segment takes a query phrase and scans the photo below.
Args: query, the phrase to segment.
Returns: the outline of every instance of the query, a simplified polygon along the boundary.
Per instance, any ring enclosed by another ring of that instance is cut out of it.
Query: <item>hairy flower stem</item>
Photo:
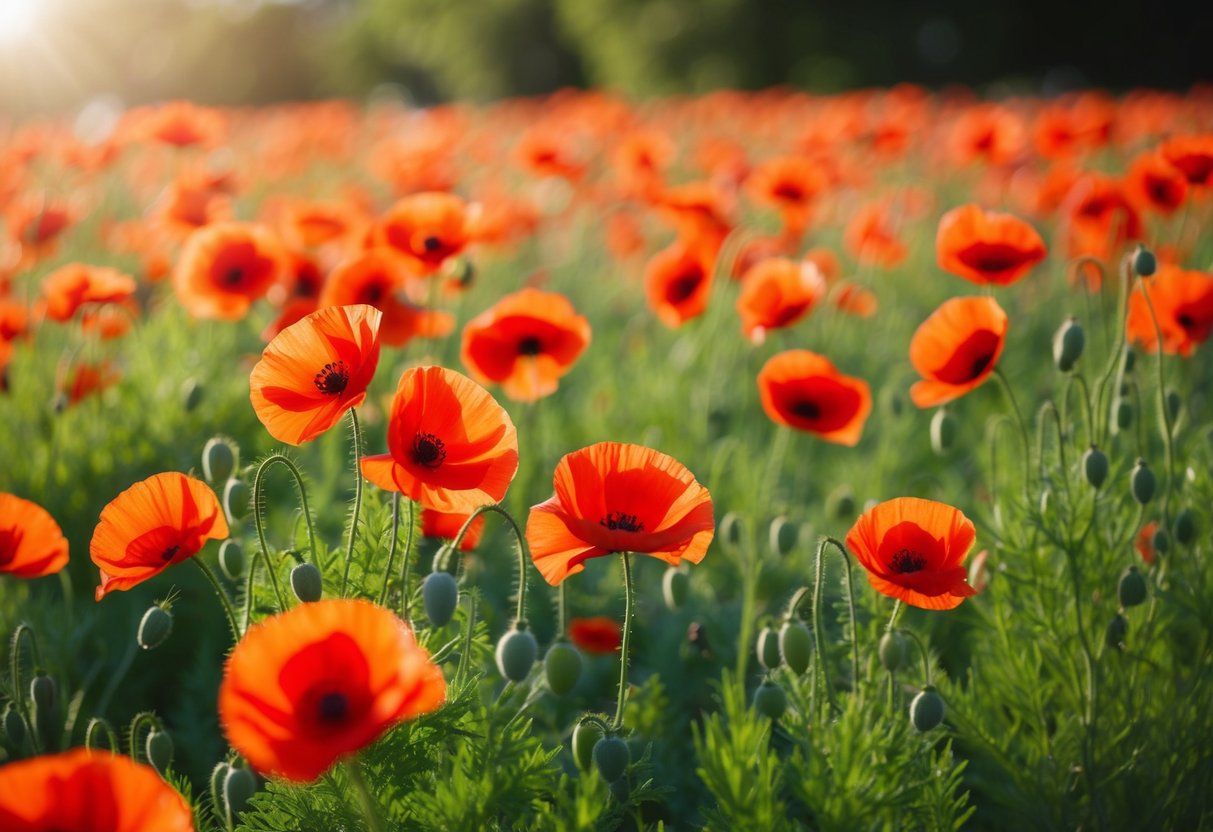
[[[1163,337],[1150,296],[1144,281],[1139,278],[1142,292],[1154,331],[1156,340],[1158,396],[1159,408],[1163,426],[1163,437],[1166,456],[1166,466],[1163,478],[1163,491],[1161,515],[1161,526],[1166,529],[1170,529],[1169,503],[1173,486],[1174,458],[1173,428],[1169,409],[1167,405],[1164,369]],[[1160,565],[1160,570],[1166,567]]]
[[[618,732],[623,726],[624,712],[627,695],[627,673],[633,617],[634,597],[634,589],[630,562],[631,552],[621,552],[623,569],[625,596],[624,624],[620,655],[620,673],[615,716],[610,727],[611,732]]]
[[[362,432],[355,408],[349,408],[350,419],[353,463],[355,479],[355,493],[348,533],[343,575],[340,594],[344,597],[347,591],[349,575],[352,563],[363,496],[363,478],[360,468],[360,462],[362,454]]]
[[[302,473],[291,459],[280,453],[273,453],[264,459],[258,466],[253,479],[253,516],[259,544],[259,551],[254,556],[250,564],[246,584],[243,630],[247,631],[251,621],[255,572],[259,557],[265,561],[271,584],[280,610],[285,610],[287,606],[279,585],[276,572],[270,560],[264,527],[265,523],[263,515],[265,504],[264,493],[265,479],[271,466],[281,465],[289,471],[295,482],[299,495],[301,509],[307,525],[312,562],[319,567],[319,552],[316,546],[316,538]]]
[[[488,504],[477,508],[469,516],[450,545],[452,550],[457,552],[463,539],[476,519],[483,514],[490,512],[499,514],[508,521],[515,536],[517,544],[518,568],[518,578],[519,586],[516,601],[516,611],[515,622],[520,628],[526,626],[525,607],[527,583],[526,563],[530,558],[529,548],[522,530],[508,510],[499,504]]]
[[[98,729],[104,733],[107,750],[115,754],[122,753],[117,735],[110,723],[101,717],[94,717],[87,723],[84,739],[84,748],[95,751],[98,747],[93,738]]]
[[[394,492],[392,499],[392,511],[389,548],[387,561],[384,570],[384,575],[378,602],[380,606],[384,606],[398,544],[399,530],[399,513],[401,496],[399,492]],[[412,531],[412,525],[410,516],[410,536]]]
[[[1129,287],[1132,276],[1133,253],[1129,252],[1122,260],[1120,278],[1118,282],[1118,300],[1115,324],[1116,339],[1115,346],[1109,355],[1108,363],[1096,389],[1095,408],[1103,423],[1098,435],[1102,437],[1109,428],[1105,421],[1106,415],[1104,400],[1106,389],[1121,362],[1120,358],[1124,348]]]
[[[854,688],[857,692],[859,688],[859,655],[857,625],[854,600],[851,561],[849,553],[844,544],[829,536],[821,538],[817,551],[813,595],[813,625],[817,665],[829,705],[835,706],[833,691],[830,685],[827,666],[823,652],[822,631],[822,600],[824,580],[824,556],[826,545],[832,545],[842,555],[844,562],[849,616],[851,628],[852,674]]]
[[[1031,502],[1030,482],[1031,478],[1031,445],[1028,432],[1017,399],[1011,386],[1000,368],[996,367],[993,372],[1007,397],[1022,440],[1023,456],[1023,484],[1025,503],[1030,506]]]
[[[242,633],[233,608],[227,595],[209,566],[198,557],[194,557],[190,559],[197,567],[211,584],[222,605],[235,641],[239,641]]]
[[[385,832],[386,828],[379,807],[371,794],[357,759],[347,760],[344,767],[368,827],[371,832]]]

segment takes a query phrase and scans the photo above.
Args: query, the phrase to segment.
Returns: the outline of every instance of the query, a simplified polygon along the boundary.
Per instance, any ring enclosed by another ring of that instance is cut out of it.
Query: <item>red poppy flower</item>
[[[271,435],[279,441],[298,446],[312,440],[336,424],[348,410],[362,403],[377,366],[380,352],[378,335],[381,313],[373,307],[360,305],[325,308],[311,314],[282,331],[266,348],[250,376],[250,397],[256,414]]]
[[[480,506],[501,501],[518,468],[517,433],[507,413],[484,388],[456,371],[430,366],[407,369],[402,375],[394,398],[388,429],[388,454],[363,457],[361,466],[364,477],[381,488],[399,492],[429,508],[447,512],[471,512]]]
[[[1077,180],[1067,195],[1062,206],[1067,234],[1068,250],[1072,257],[1089,256],[1104,260],[1108,259],[1111,253],[1128,241],[1143,239],[1144,226],[1139,212],[1128,196],[1122,183],[1104,174],[1088,173]],[[1098,272],[1094,270],[1086,271],[1097,278]],[[1092,292],[1100,288],[1096,285],[1091,285]]]
[[[462,199],[452,194],[440,192],[428,192],[410,195],[396,203],[381,220],[377,228],[376,239],[407,259],[422,275],[436,272],[447,259],[460,253],[468,242],[467,206]]]
[[[1157,152],[1149,152],[1138,155],[1130,166],[1127,176],[1126,187],[1130,196],[1140,208],[1155,211],[1165,216],[1170,216],[1183,205],[1188,193],[1188,182],[1184,175],[1170,164],[1162,154]]]
[[[470,515],[470,513],[449,513],[423,507],[421,514],[421,532],[424,537],[435,539],[454,540]],[[485,518],[482,513],[471,525],[460,543],[460,550],[465,552],[474,550],[481,539],[485,525]]]
[[[260,772],[297,782],[313,782],[337,761],[374,742],[397,723],[433,711],[444,703],[446,690],[442,672],[416,642],[407,625],[388,610],[363,600],[333,599],[304,604],[260,622],[246,633],[227,660],[218,700],[219,720],[230,743]]]
[[[1143,525],[1138,534],[1135,541],[1135,548],[1145,564],[1152,565],[1155,559],[1155,553],[1153,547],[1153,536],[1158,528],[1158,522],[1152,521]]]
[[[660,216],[673,226],[684,246],[693,250],[707,262],[714,261],[725,239],[731,231],[731,224],[728,218],[729,200],[711,182],[697,181],[663,189],[653,197],[655,208]]]
[[[217,223],[200,229],[190,235],[174,272],[174,286],[178,299],[194,317],[234,320],[244,317],[253,302],[265,295],[269,288],[280,279],[287,265],[285,252],[276,236],[266,227],[242,223]]]
[[[137,288],[133,278],[112,268],[75,263],[71,263],[55,270],[45,277],[42,284],[42,292],[46,302],[46,316],[54,321],[65,322],[71,320],[84,304],[116,303],[128,299]]]
[[[869,387],[864,380],[839,373],[832,363],[823,356],[806,350],[792,350],[777,354],[767,361],[758,376],[758,386],[763,407],[768,416],[777,423],[802,431],[813,433],[828,441],[849,446],[857,445],[872,405]]]
[[[102,511],[90,544],[90,558],[101,570],[101,583],[94,594],[98,602],[107,592],[129,589],[158,574],[170,566],[192,557],[202,549],[208,539],[224,540],[230,531],[216,495],[205,483],[176,472],[168,472],[156,475],[134,484],[109,503]]]
[[[985,104],[967,108],[954,124],[949,139],[949,147],[954,160],[960,164],[968,164],[974,161],[982,161],[992,165],[1000,165],[1013,161],[1022,153],[1025,137],[1025,131],[1021,118],[1012,111],[994,104]]]
[[[163,780],[155,770],[124,755],[76,749],[64,753],[47,755],[7,764],[0,771],[0,828],[10,832],[45,832],[49,830],[71,830],[75,832],[194,832],[192,811],[184,798]]]
[[[893,209],[886,201],[877,201],[864,206],[855,213],[848,224],[844,236],[844,246],[857,261],[886,269],[896,268],[908,254],[907,244],[898,236]]]
[[[910,390],[911,399],[920,409],[948,402],[980,386],[994,370],[1003,350],[1008,326],[1007,316],[999,304],[991,297],[960,297],[947,300],[917,329],[910,343],[909,351],[911,363],[924,380],[914,384]]]
[[[766,331],[790,326],[805,317],[825,293],[826,285],[823,277],[812,263],[782,258],[768,258],[751,267],[742,278],[742,287],[737,302],[737,309],[742,321],[743,334],[757,343],[761,343]]]
[[[647,264],[645,271],[646,297],[651,308],[661,321],[668,326],[677,328],[687,321],[699,316],[706,310],[711,288],[711,266],[697,251],[678,242],[657,253]]]
[[[703,559],[715,531],[711,495],[679,461],[644,446],[602,442],[564,456],[558,464],[554,476],[555,496],[530,510],[526,533],[534,564],[549,584],[556,585],[572,574],[583,570],[585,560],[625,551],[649,554],[675,566],[685,560],[696,564]]]
[[[1143,291],[1147,292],[1162,336],[1163,353],[1191,356],[1197,347],[1208,339],[1213,329],[1213,274],[1184,270],[1172,264],[1160,263],[1156,275],[1136,286],[1130,296],[1126,328],[1129,339],[1140,344],[1147,351],[1158,351],[1158,340]]]
[[[1191,185],[1204,185],[1213,184],[1213,133],[1191,136],[1181,136],[1170,139],[1161,146],[1160,150],[1167,161],[1182,173]]]
[[[969,204],[948,211],[940,220],[936,241],[937,259],[941,269],[980,285],[991,284],[1002,286],[1010,285],[1021,278],[1035,265],[1046,257],[1044,241],[1031,225],[1010,214],[984,211],[980,206]]]
[[[786,233],[798,237],[806,228],[810,220],[813,203],[821,192],[829,185],[829,179],[819,164],[810,159],[798,156],[783,156],[766,160],[753,168],[746,182],[746,189],[755,202],[775,209],[781,214]]]
[[[871,290],[865,287],[849,281],[839,281],[828,297],[829,301],[839,310],[862,318],[869,318],[876,314],[878,307],[877,295]]]
[[[846,545],[866,570],[869,582],[876,591],[922,609],[941,610],[952,609],[977,592],[967,584],[967,571],[963,564],[976,538],[975,527],[961,511],[946,504],[913,497],[902,497],[881,503],[863,514],[856,522],[846,537]]]
[[[621,645],[621,627],[614,619],[604,616],[591,617],[571,619],[569,623],[569,637],[573,644],[587,653],[611,654],[617,652]]]
[[[95,363],[79,361],[74,364],[67,378],[59,387],[67,398],[67,403],[73,406],[93,395],[101,392],[121,381],[121,374],[107,358]]]
[[[381,334],[383,342],[391,346],[403,346],[415,337],[436,338],[449,334],[454,328],[454,317],[445,311],[422,309],[401,298],[399,294],[408,279],[402,261],[381,249],[371,249],[339,265],[329,277],[319,299],[320,307],[337,305],[368,304],[383,311]]]
[[[503,298],[492,307],[469,322],[463,330],[462,360],[479,382],[501,384],[506,397],[516,401],[533,401],[555,392],[560,377],[567,373],[590,341],[590,326],[585,318],[577,314],[571,303],[563,295],[527,288]]]
[[[36,578],[59,572],[68,563],[68,543],[57,523],[49,513],[39,505],[11,494],[0,493],[0,573],[7,573],[23,578]]]
[[[224,132],[224,121],[221,112],[184,101],[172,101],[153,108],[146,108],[131,114],[133,123],[129,127],[135,137],[178,147],[201,146],[212,146],[220,140]]]

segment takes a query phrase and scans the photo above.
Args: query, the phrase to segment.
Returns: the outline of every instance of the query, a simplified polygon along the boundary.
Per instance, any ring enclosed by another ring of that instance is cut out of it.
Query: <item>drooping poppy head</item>
[[[363,457],[361,467],[364,477],[382,489],[399,492],[429,508],[447,512],[469,513],[480,506],[501,501],[518,468],[517,432],[507,413],[484,388],[458,372],[435,366],[409,368],[402,374],[393,403],[387,434],[389,454]]]
[[[66,752],[41,756],[7,764],[0,771],[0,828],[10,832],[47,832],[51,830],[69,830],[76,832],[191,832],[195,829],[190,805],[152,767],[135,762],[128,756],[79,748]]]
[[[202,549],[208,539],[224,540],[229,534],[227,523],[215,493],[203,482],[176,472],[165,472],[136,483],[112,500],[102,511],[90,544],[90,557],[101,571],[101,583],[94,594],[98,602],[107,592],[129,589],[158,574],[170,566],[192,557]]]
[[[654,255],[645,268],[646,297],[650,307],[665,325],[676,328],[706,311],[711,288],[711,266],[698,251],[676,242]]]
[[[442,672],[416,642],[407,626],[389,610],[363,600],[333,599],[303,604],[258,623],[245,634],[227,660],[218,700],[219,720],[230,743],[258,772],[296,782],[313,782],[339,760],[376,741],[395,724],[435,710],[444,703],[446,690]]]
[[[569,639],[576,646],[587,653],[610,654],[617,652],[621,645],[621,627],[615,620],[607,616],[594,616],[596,617],[574,618],[569,621]]]
[[[963,564],[975,540],[975,527],[961,511],[943,503],[912,497],[901,497],[881,503],[863,514],[856,522],[846,537],[846,545],[866,570],[869,582],[876,591],[922,609],[943,610],[955,608],[966,598],[977,593],[967,582],[967,571]]]
[[[924,380],[914,384],[910,390],[911,399],[920,408],[932,407],[952,400],[981,385],[994,370],[1004,347],[1008,324],[1007,316],[997,301],[990,297],[957,297],[944,302],[915,332],[909,347],[910,361]]]
[[[857,445],[872,405],[869,387],[864,380],[842,374],[824,356],[805,350],[790,350],[776,355],[767,361],[758,376],[758,386],[763,407],[768,416],[778,424],[815,434],[827,441],[848,446]]]
[[[35,578],[57,573],[68,563],[68,543],[57,523],[47,511],[35,503],[8,493],[0,493],[0,572],[23,578]]]
[[[554,476],[555,496],[532,508],[527,523],[526,536],[535,565],[548,583],[555,586],[572,574],[582,571],[586,560],[619,552],[634,552],[651,555],[673,565],[701,562],[715,532],[711,495],[679,461],[647,447],[604,441],[564,456],[558,464]]]
[[[534,401],[555,392],[560,377],[567,373],[590,341],[590,325],[563,295],[527,288],[503,298],[492,307],[468,322],[464,329],[461,359],[479,382],[501,384],[506,397],[516,401]]]
[[[1158,351],[1158,338],[1144,292],[1148,294],[1162,338],[1162,348],[1165,354],[1191,356],[1198,346],[1207,340],[1213,330],[1213,274],[1199,271],[1184,270],[1172,264],[1161,263],[1153,277],[1138,284],[1130,295],[1126,328],[1128,338],[1150,352]]]
[[[748,269],[742,279],[742,287],[737,302],[737,309],[742,321],[742,331],[749,339],[761,344],[766,331],[790,326],[807,316],[826,291],[826,283],[815,265],[809,262],[776,257],[764,259]]]
[[[1192,136],[1178,136],[1167,141],[1159,148],[1167,161],[1182,173],[1190,184],[1200,186],[1213,184],[1213,133]]]
[[[265,295],[271,286],[280,279],[287,266],[286,253],[275,234],[264,226],[231,222],[213,224],[195,231],[188,239],[174,272],[174,287],[179,300],[193,316],[200,318],[232,320],[243,318],[254,301]]]
[[[936,241],[936,253],[939,266],[946,271],[980,285],[1010,285],[1021,278],[1046,256],[1045,244],[1037,231],[1026,222],[1010,214],[986,211],[974,203],[949,210],[940,220]]]
[[[407,196],[396,203],[380,221],[376,230],[376,240],[404,257],[422,274],[431,274],[437,271],[447,259],[460,253],[468,242],[467,206],[460,197],[442,192],[426,192]]]
[[[470,516],[470,512],[464,513],[446,513],[423,507],[421,514],[421,532],[424,537],[435,539],[454,540]],[[460,543],[459,549],[464,552],[473,551],[479,543],[485,526],[485,517],[482,513],[471,525]]]
[[[336,424],[346,411],[361,404],[378,363],[380,351],[378,332],[382,313],[370,305],[324,307],[281,331],[267,346],[250,376],[250,397],[255,412],[269,433],[279,441],[298,446],[312,440]]]
[[[133,278],[112,268],[75,263],[71,263],[55,270],[44,278],[42,284],[42,293],[46,303],[46,316],[52,320],[63,322],[70,321],[84,304],[116,303],[128,299],[137,288]]]

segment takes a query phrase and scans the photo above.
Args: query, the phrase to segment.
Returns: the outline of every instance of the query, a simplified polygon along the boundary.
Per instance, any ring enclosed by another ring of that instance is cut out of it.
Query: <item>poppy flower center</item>
[[[413,460],[417,464],[430,469],[435,469],[441,466],[446,457],[444,442],[433,434],[427,433],[417,433],[414,439],[413,446]]]
[[[801,418],[812,420],[820,418],[821,413],[820,409],[816,403],[808,401],[798,401],[791,408],[791,412],[795,415]]]
[[[345,695],[338,692],[330,692],[321,697],[318,704],[318,715],[321,722],[329,724],[338,723],[344,720],[349,710],[349,704]]]
[[[1177,323],[1185,330],[1193,329],[1196,325],[1195,319],[1190,315],[1186,313],[1181,313],[1176,318]]]
[[[926,558],[919,553],[903,547],[894,554],[890,565],[893,571],[900,574],[904,574],[918,572],[925,568],[926,564]]]
[[[431,235],[424,238],[423,245],[426,251],[432,253],[438,251],[442,246],[442,242],[441,238],[435,235]]]
[[[326,364],[314,377],[314,384],[321,393],[327,395],[341,395],[348,385],[350,374],[343,361],[339,361]]]
[[[701,274],[695,273],[681,276],[670,282],[667,294],[670,303],[677,304],[684,302],[696,292],[700,285],[703,278]]]
[[[231,267],[224,273],[224,282],[229,286],[237,286],[242,282],[244,275],[243,269],[239,267]]]
[[[162,560],[166,562],[171,561],[180,550],[182,546],[178,545],[174,545],[165,549],[161,554]]]
[[[984,372],[990,364],[993,358],[993,354],[979,355],[973,362],[970,374],[970,378],[976,378]]]
[[[773,192],[774,196],[785,201],[798,202],[804,199],[804,191],[799,187],[791,183],[781,183],[774,188]]]
[[[517,348],[520,355],[529,356],[534,356],[542,353],[542,344],[539,338],[534,336],[528,336],[519,341]]]
[[[620,531],[635,532],[642,531],[644,527],[643,522],[639,521],[637,515],[615,512],[611,512],[600,520],[600,524],[612,531]]]

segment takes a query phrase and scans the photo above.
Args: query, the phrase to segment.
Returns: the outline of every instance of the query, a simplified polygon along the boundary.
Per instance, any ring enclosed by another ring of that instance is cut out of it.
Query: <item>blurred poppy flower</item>
[[[76,749],[62,753],[46,755],[6,764],[0,771],[0,827],[9,832],[42,832],[46,830],[77,830],[87,832],[194,832],[193,814],[188,803],[149,766],[138,763],[125,755]]]
[[[730,200],[711,182],[696,181],[662,189],[652,197],[654,207],[659,215],[675,229],[685,248],[692,249],[707,262],[713,262],[732,227],[728,218]]]
[[[815,434],[829,442],[850,446],[857,445],[872,405],[869,387],[864,380],[839,373],[832,363],[823,356],[806,350],[792,350],[777,354],[767,361],[758,375],[758,386],[763,407],[768,416],[778,424]]]
[[[980,285],[992,284],[1002,286],[1010,285],[1021,278],[1035,265],[1046,257],[1044,241],[1032,226],[1013,215],[986,211],[977,205],[970,204],[955,208],[944,214],[939,223],[936,240],[936,253],[939,266],[946,271]]]
[[[458,372],[435,366],[410,368],[402,374],[393,403],[387,434],[389,454],[366,456],[361,461],[362,475],[384,490],[397,491],[427,507],[441,511],[469,513],[480,506],[501,501],[518,468],[517,433],[507,413],[485,389]]]
[[[876,314],[878,307],[877,295],[870,289],[850,281],[839,281],[828,297],[829,301],[840,311],[862,318],[869,318]]]
[[[80,308],[86,304],[116,303],[125,300],[134,293],[136,286],[133,278],[112,268],[76,263],[71,263],[56,269],[44,278],[42,284],[42,293],[46,303],[46,317],[62,323],[71,320]]]
[[[94,594],[98,601],[111,591],[129,589],[158,574],[170,566],[188,559],[198,553],[209,539],[225,540],[230,530],[214,492],[203,482],[176,472],[165,472],[134,484],[104,507],[90,544],[90,557],[101,571],[101,583]]]
[[[174,286],[178,299],[192,315],[198,318],[236,320],[244,318],[253,302],[265,295],[271,286],[280,279],[287,265],[285,251],[277,237],[268,228],[258,225],[231,222],[214,224],[202,228],[190,235],[174,271]]]
[[[963,165],[978,161],[993,165],[1002,165],[1012,161],[1021,155],[1025,140],[1025,132],[1022,120],[1017,114],[1006,108],[995,104],[982,104],[966,108],[952,125],[948,145],[954,161]]]
[[[224,119],[219,111],[183,101],[170,101],[158,106],[145,108],[132,112],[127,129],[133,138],[156,142],[180,148],[194,146],[210,147],[221,140],[224,130]]]
[[[1087,173],[1075,182],[1061,206],[1070,256],[1075,257],[1086,255],[1105,260],[1128,241],[1143,239],[1144,227],[1140,214],[1120,181],[1101,173]],[[1086,269],[1089,281],[1097,280],[1099,272]],[[1092,282],[1089,288],[1094,292],[1100,288]]]
[[[421,274],[431,274],[437,271],[447,259],[460,253],[468,242],[467,206],[462,199],[452,194],[440,192],[426,192],[407,196],[396,203],[381,219],[376,229],[376,240],[405,258]]]
[[[1131,164],[1127,174],[1126,187],[1130,196],[1140,208],[1154,211],[1165,216],[1170,216],[1183,205],[1188,193],[1188,182],[1182,172],[1170,165],[1162,154],[1157,152],[1149,152],[1138,155]]]
[[[828,177],[815,161],[801,156],[782,156],[769,159],[755,166],[746,181],[746,190],[754,202],[774,209],[780,214],[786,234],[799,237],[809,225],[814,201],[829,183]]]
[[[12,201],[5,210],[6,227],[10,236],[20,247],[21,262],[27,266],[53,253],[58,240],[64,232],[75,220],[75,213],[64,200],[55,199],[39,192],[34,192]]]
[[[58,524],[48,512],[37,504],[11,494],[0,493],[0,572],[23,578],[41,577],[59,572],[68,562],[68,543]]]
[[[743,335],[756,343],[761,343],[767,331],[790,326],[806,316],[825,293],[826,283],[815,265],[806,261],[797,261],[785,258],[768,258],[751,267],[742,278],[742,287],[737,302],[737,309],[741,318]]]
[[[958,509],[942,503],[913,497],[901,497],[881,503],[864,513],[856,522],[846,537],[846,545],[865,569],[870,584],[876,591],[919,608],[935,610],[952,609],[977,592],[967,583],[967,571],[963,564],[975,540],[975,526]]]
[[[706,311],[711,287],[711,269],[709,264],[694,250],[678,242],[652,256],[645,269],[646,297],[650,307],[661,321],[668,326],[676,328]]]
[[[621,629],[619,624],[611,618],[606,616],[574,618],[569,621],[569,638],[574,645],[588,653],[610,654],[619,651],[621,644]]]
[[[1182,173],[1189,184],[1201,186],[1213,183],[1213,133],[1189,136],[1178,136],[1167,141],[1161,146],[1160,151],[1167,161]]]
[[[948,402],[980,386],[994,370],[1004,347],[1008,324],[1007,316],[997,301],[990,297],[960,297],[947,300],[916,330],[909,347],[910,360],[915,369],[925,379],[914,384],[910,390],[911,399],[920,409]]]
[[[590,341],[590,325],[563,295],[527,288],[504,297],[493,306],[467,323],[463,332],[461,359],[479,382],[501,384],[506,397],[516,401],[534,401],[555,392],[560,377],[567,373]]]
[[[1148,565],[1153,565],[1155,558],[1155,553],[1153,547],[1153,536],[1158,528],[1158,522],[1152,521],[1144,524],[1138,533],[1135,542],[1135,548],[1144,563]]]
[[[73,365],[66,379],[60,387],[69,405],[75,405],[93,395],[101,392],[121,381],[121,373],[107,358],[97,362],[78,361]]]
[[[339,265],[329,277],[319,298],[320,307],[340,305],[365,304],[378,308],[383,312],[381,336],[384,343],[393,346],[403,346],[415,337],[434,338],[448,335],[454,329],[454,318],[449,313],[438,310],[428,310],[415,306],[399,296],[408,279],[403,262],[383,249],[371,249]]]
[[[423,507],[421,514],[421,532],[424,537],[435,539],[454,540],[470,515],[470,512],[458,513],[449,513]],[[485,518],[482,513],[471,525],[460,543],[460,551],[468,552],[474,550],[480,541],[485,525]]]
[[[312,313],[284,330],[270,342],[250,375],[250,395],[254,410],[269,433],[279,441],[298,446],[312,440],[336,424],[348,410],[361,404],[377,367],[380,351],[378,332],[382,313],[369,305],[327,307]]]
[[[563,456],[554,473],[555,496],[531,508],[525,533],[534,563],[549,585],[557,585],[570,575],[583,570],[585,560],[625,551],[651,555],[675,566],[684,561],[700,563],[715,532],[711,495],[681,463],[671,457],[642,446],[605,441]]]
[[[1199,345],[1206,341],[1213,330],[1213,274],[1198,271],[1184,270],[1172,264],[1160,263],[1154,276],[1139,283],[1130,294],[1126,324],[1128,338],[1150,352],[1158,351],[1158,339],[1146,300],[1147,292],[1162,338],[1162,348],[1165,354],[1178,354],[1189,358]]]
[[[236,645],[226,663],[218,700],[219,720],[230,743],[259,772],[300,783],[315,781],[337,761],[376,741],[395,724],[440,708],[447,692],[441,670],[431,662],[406,625],[389,610],[362,600],[345,599],[308,602],[256,624]]]

